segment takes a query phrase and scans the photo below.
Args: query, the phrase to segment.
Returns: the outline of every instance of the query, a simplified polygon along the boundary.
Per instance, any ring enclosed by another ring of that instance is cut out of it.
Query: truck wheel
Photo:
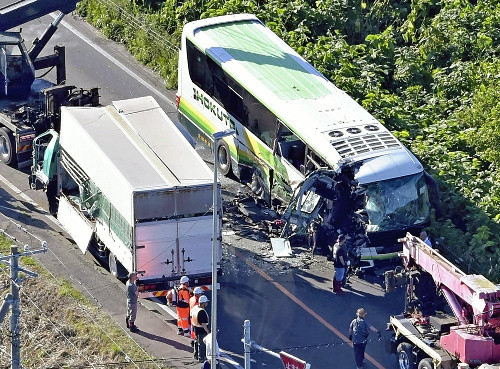
[[[431,358],[424,358],[419,362],[418,369],[434,369],[434,365]]]
[[[110,273],[118,279],[122,279],[126,278],[127,274],[125,269],[122,265],[117,259],[115,255],[111,252],[109,252],[108,258],[108,262]]]
[[[399,367],[401,369],[416,369],[416,366],[413,360],[412,345],[406,342],[403,342],[398,345],[397,350],[398,359]]]
[[[217,148],[218,170],[222,175],[227,176],[229,173],[231,169],[231,156],[229,148],[227,143],[221,139],[219,139],[217,144]]]
[[[0,160],[6,164],[11,166],[15,165],[17,161],[17,157],[15,151],[15,143],[14,138],[11,132],[7,128],[3,127],[0,130]]]

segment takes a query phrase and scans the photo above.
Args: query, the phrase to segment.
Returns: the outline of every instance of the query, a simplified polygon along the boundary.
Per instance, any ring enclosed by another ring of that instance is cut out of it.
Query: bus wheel
[[[17,160],[15,150],[15,145],[14,138],[11,132],[7,128],[3,127],[0,130],[0,160],[8,165],[14,166]]]
[[[217,147],[218,170],[222,175],[227,176],[229,173],[231,169],[231,156],[229,148],[227,144],[224,140],[218,140]]]

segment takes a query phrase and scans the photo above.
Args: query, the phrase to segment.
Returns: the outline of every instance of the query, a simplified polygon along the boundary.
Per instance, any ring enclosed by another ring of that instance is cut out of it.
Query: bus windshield
[[[429,219],[430,215],[430,210],[428,189],[425,182],[424,173],[419,173],[413,175],[372,183],[365,185],[366,189],[366,210],[368,215],[369,221],[367,228],[367,232],[379,232],[403,229],[410,226],[423,223]]]

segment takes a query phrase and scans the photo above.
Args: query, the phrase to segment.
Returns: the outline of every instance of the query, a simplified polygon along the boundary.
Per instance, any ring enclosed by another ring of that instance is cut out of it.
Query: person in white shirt
[[[212,346],[212,333],[208,333],[203,339],[204,342],[206,347],[206,355],[207,361],[211,362],[212,349],[211,344]],[[220,367],[219,361],[220,359],[220,350],[217,341],[216,342],[216,355],[217,369]]]

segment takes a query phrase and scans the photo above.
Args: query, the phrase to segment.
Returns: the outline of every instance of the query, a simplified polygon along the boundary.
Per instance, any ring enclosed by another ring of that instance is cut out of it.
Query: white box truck
[[[207,286],[211,284],[211,265],[213,225],[213,173],[178,129],[152,97],[143,97],[128,100],[116,101],[105,107],[62,107],[60,134],[52,130],[37,137],[34,142],[31,182],[37,188],[45,188],[52,211],[83,252],[94,246],[102,256],[108,256],[111,273],[119,277],[130,271],[138,272],[140,290],[143,297],[164,295],[182,275],[187,275],[195,285]],[[221,208],[217,213],[218,233],[217,238],[218,266],[220,271]],[[220,199],[220,183],[215,192]]]

